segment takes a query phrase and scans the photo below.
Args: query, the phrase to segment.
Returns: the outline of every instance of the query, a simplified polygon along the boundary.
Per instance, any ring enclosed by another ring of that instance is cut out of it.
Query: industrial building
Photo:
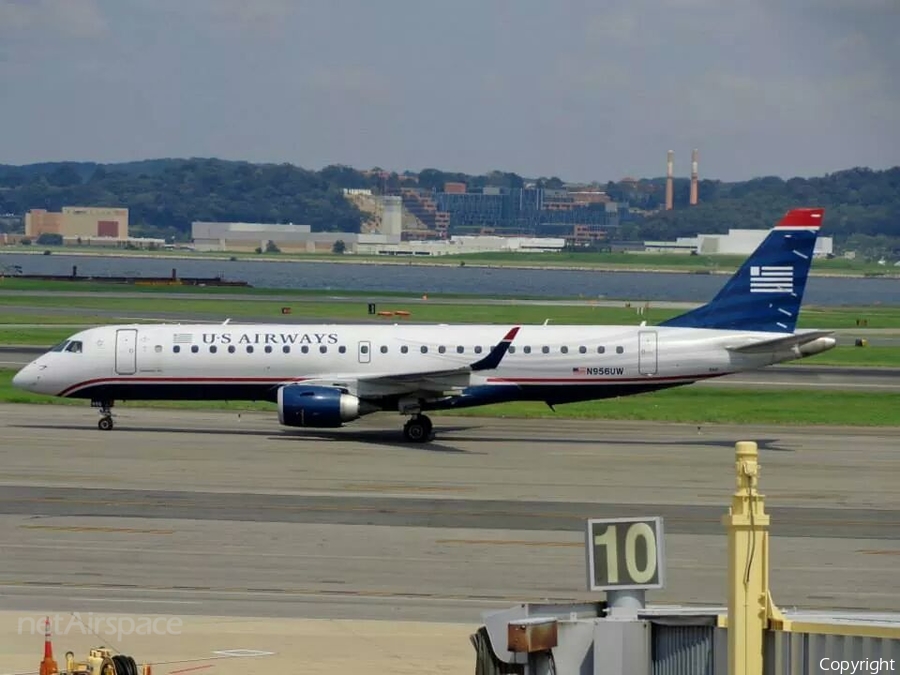
[[[560,252],[566,247],[565,238],[546,238],[483,236],[455,236],[445,240],[421,240],[407,241],[384,244],[367,240],[361,234],[355,251],[361,254],[403,256],[440,256],[492,252]]]
[[[80,239],[83,241],[98,238],[123,241],[128,241],[129,213],[127,208],[65,206],[61,212],[49,212],[43,209],[33,209],[27,212],[25,218],[25,237],[36,238],[43,234],[57,234],[62,236],[64,241]]]
[[[312,232],[309,225],[226,222],[209,222],[197,221],[192,223],[192,239],[195,249],[201,251],[220,251],[251,252],[257,250],[266,251],[270,242],[280,250],[286,252],[305,252],[312,253],[332,251],[337,241],[343,241],[347,253],[357,253],[360,245],[379,247],[400,244],[402,228],[401,197],[392,196],[373,198],[369,191],[358,190],[352,191],[347,190],[347,194],[356,198],[365,198],[372,203],[370,212],[374,219],[376,230],[364,233],[338,232]]]
[[[730,229],[728,234],[701,234],[695,237],[682,237],[674,241],[644,241],[644,250],[648,252],[672,252],[695,253],[703,255],[734,255],[747,256],[754,252],[769,233],[769,229]],[[819,236],[816,241],[813,257],[820,258],[833,254],[833,238]]]
[[[348,254],[407,256],[436,256],[495,251],[548,252],[563,250],[567,241],[562,238],[541,238],[486,236],[464,236],[441,240],[417,241],[402,241],[399,234],[331,232],[312,232],[308,225],[287,225],[252,223],[198,222],[192,223],[193,247],[199,251],[229,251],[240,252],[267,251],[270,241],[280,251],[288,253],[293,252],[323,253],[332,252],[335,242],[342,241]]]

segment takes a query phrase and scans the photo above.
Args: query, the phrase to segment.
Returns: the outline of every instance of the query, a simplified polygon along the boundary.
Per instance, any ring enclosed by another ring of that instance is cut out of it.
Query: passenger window
[[[560,349],[561,353],[566,354],[568,353],[568,347],[566,346],[562,346]]]
[[[213,345],[209,347],[209,352],[214,354],[215,353],[217,352],[217,347],[214,345]]]
[[[307,345],[303,345],[301,348],[301,352],[306,355],[309,351],[309,347]]]
[[[271,345],[267,345],[264,349],[265,353],[271,353],[272,351],[272,347]]]
[[[290,346],[288,345],[284,345],[283,348],[283,353],[287,354],[290,353]]]
[[[175,345],[174,347],[173,345],[173,352],[177,354],[178,353],[180,352],[180,347],[179,345]]]
[[[235,351],[235,346],[233,345],[229,345],[228,350],[229,353],[234,353]]]
[[[480,354],[482,351],[482,347],[480,346],[476,346],[474,347],[474,351],[476,354]]]
[[[442,345],[443,346],[439,346],[438,351],[439,353],[444,354],[446,351],[446,347]]]
[[[320,353],[324,354],[325,353],[327,352],[327,346],[323,345],[321,345],[319,349]]]
[[[369,352],[369,347],[366,345],[362,345],[360,348],[360,352],[363,354],[368,354]],[[341,347],[342,352],[343,354],[344,349],[345,348]]]
[[[464,353],[464,349],[466,349],[462,346],[457,346],[456,349],[457,353],[462,354]]]
[[[380,349],[381,353],[385,354],[386,353],[388,352],[388,347],[386,346],[381,346]]]
[[[526,354],[530,354],[531,352],[531,348],[530,346],[527,346],[523,347],[523,352]]]
[[[550,351],[548,346],[543,346],[542,349],[542,353],[546,354]]]
[[[400,348],[401,353],[405,354],[408,353],[408,346],[404,345]]]
[[[617,346],[616,348],[616,352],[617,354],[621,354],[624,353],[624,347],[620,346]]]
[[[603,346],[598,346],[597,348],[597,352],[598,354],[602,354],[605,353],[605,347]]]
[[[340,347],[339,345],[339,353],[343,354],[346,353],[346,346],[341,345]],[[362,353],[366,353],[368,352],[368,348],[364,346],[361,349]]]
[[[584,346],[580,346],[579,349],[579,353],[584,354],[587,352],[587,348]]]
[[[254,349],[252,345],[247,345],[246,350],[247,353],[253,353]]]
[[[199,349],[200,348],[196,345],[195,345],[191,347],[191,352],[194,353],[198,353]]]
[[[516,347],[514,346],[510,346],[508,349],[508,353],[513,354],[515,353],[516,349]]]
[[[423,345],[423,346],[420,347],[420,351],[424,354],[428,352],[428,347]]]

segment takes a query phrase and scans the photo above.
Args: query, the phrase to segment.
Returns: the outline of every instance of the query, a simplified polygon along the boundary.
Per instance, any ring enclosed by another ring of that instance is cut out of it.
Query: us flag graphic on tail
[[[750,269],[750,289],[751,293],[793,293],[793,267],[789,266],[752,266]]]

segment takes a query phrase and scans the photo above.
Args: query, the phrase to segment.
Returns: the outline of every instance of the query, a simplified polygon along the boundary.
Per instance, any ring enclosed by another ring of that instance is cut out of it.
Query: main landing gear
[[[101,416],[100,420],[98,422],[98,429],[105,431],[112,430],[114,426],[113,422],[113,418],[111,410],[114,404],[114,401],[91,401],[92,408],[93,407],[99,408],[99,412]]]
[[[425,415],[417,414],[407,421],[403,428],[404,438],[408,441],[420,443],[428,442],[432,438],[433,425],[430,419]]]

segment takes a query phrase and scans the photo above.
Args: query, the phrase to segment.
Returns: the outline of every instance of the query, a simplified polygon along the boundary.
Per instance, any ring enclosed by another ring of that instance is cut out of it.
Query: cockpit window
[[[82,341],[70,341],[68,345],[65,349],[66,352],[81,353],[82,351]]]
[[[70,341],[66,340],[58,344],[48,351],[53,352],[59,352],[64,351],[64,350],[69,343],[69,342]]]

